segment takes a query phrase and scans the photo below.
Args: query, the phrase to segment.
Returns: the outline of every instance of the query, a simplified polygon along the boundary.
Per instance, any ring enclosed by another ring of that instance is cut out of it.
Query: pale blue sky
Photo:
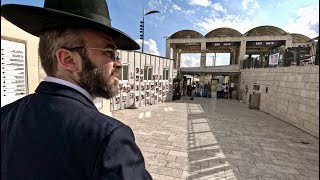
[[[146,13],[151,10],[158,10],[162,12],[145,16],[145,52],[165,56],[165,36],[169,36],[178,31],[188,29],[198,31],[204,35],[214,29],[222,27],[234,28],[240,32],[244,33],[252,28],[263,25],[267,25],[276,26],[290,33],[300,33],[312,38],[319,36],[319,0],[224,0],[107,0],[112,21],[113,26],[125,32],[139,43],[139,23],[142,19],[144,7]],[[15,3],[37,6],[43,6],[44,0],[2,0],[0,4]]]

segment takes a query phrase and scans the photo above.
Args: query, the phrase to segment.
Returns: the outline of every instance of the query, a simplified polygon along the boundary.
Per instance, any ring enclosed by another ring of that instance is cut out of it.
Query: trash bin
[[[238,95],[237,96],[237,91],[232,91],[232,99],[237,99]]]
[[[253,93],[255,94],[250,94],[249,99],[249,109],[260,109],[260,93]]]

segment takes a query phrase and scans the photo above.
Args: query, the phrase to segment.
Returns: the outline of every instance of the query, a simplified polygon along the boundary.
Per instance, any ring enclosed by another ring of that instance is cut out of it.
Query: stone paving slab
[[[147,169],[155,180],[212,180],[216,179],[223,180],[261,180],[288,179],[292,180],[319,179],[319,139],[312,136],[278,119],[258,110],[249,109],[247,104],[241,103],[235,100],[208,98],[197,98],[193,101],[183,97],[181,100],[139,108],[135,110],[129,109],[113,111],[113,116],[131,127],[135,135],[136,141],[144,156]],[[307,142],[307,145],[300,142]]]

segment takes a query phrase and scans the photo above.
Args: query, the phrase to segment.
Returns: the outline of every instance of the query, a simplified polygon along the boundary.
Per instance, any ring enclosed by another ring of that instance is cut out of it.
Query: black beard
[[[81,73],[80,74],[80,86],[89,92],[94,98],[96,97],[100,97],[104,98],[109,99],[113,97],[117,94],[118,94],[118,87],[119,81],[117,80],[112,80],[112,79],[114,75],[118,77],[120,73],[120,69],[113,69],[110,75],[107,74],[107,70],[103,67],[96,67],[88,56],[81,55],[83,62],[83,69]]]

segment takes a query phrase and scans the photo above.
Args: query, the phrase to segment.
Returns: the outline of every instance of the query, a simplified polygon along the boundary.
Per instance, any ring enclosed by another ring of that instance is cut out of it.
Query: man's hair
[[[67,28],[63,27],[65,28],[59,28],[48,30],[42,33],[39,37],[40,38],[39,43],[39,47],[38,52],[40,57],[41,65],[45,72],[48,76],[52,76],[56,73],[57,67],[56,51],[60,48],[64,47],[67,48],[71,48],[75,47],[84,46],[85,44],[83,37],[80,32],[79,28]]]

